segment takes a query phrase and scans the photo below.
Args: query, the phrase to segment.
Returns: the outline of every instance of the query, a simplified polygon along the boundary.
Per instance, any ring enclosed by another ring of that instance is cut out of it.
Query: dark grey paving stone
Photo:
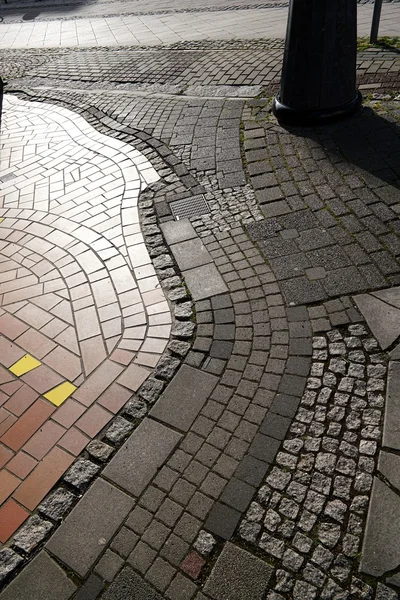
[[[211,297],[223,293],[228,292],[228,289],[214,264],[211,263],[206,265],[201,266],[188,270],[183,273],[185,279],[192,296],[195,301]]]
[[[244,550],[235,546],[228,542],[225,546],[210,575],[203,590],[215,600],[261,600],[266,592],[273,569],[263,561]]]
[[[229,540],[232,536],[237,526],[242,515],[242,513],[230,507],[217,502],[213,506],[205,524],[205,529],[217,535],[226,540]]]
[[[261,426],[260,431],[265,435],[269,436],[278,440],[283,440],[291,424],[291,419],[276,413],[269,412],[265,418]]]
[[[199,237],[171,245],[170,248],[181,271],[185,271],[197,267],[213,262],[214,261]]]
[[[134,505],[134,500],[109,483],[99,478],[82,498],[47,544],[46,548],[57,558],[81,576],[85,577],[104,549],[105,544],[109,542]]]
[[[75,596],[73,600],[97,600],[99,595],[105,587],[105,583],[96,575],[92,573],[84,584],[79,590]]]
[[[243,458],[235,473],[235,477],[250,484],[256,487],[260,485],[270,465],[267,463],[252,456],[248,455]]]
[[[383,437],[383,446],[394,449],[400,449],[400,432],[399,428],[400,416],[400,362],[390,362],[389,364],[387,384],[386,403],[384,418]]]
[[[151,480],[180,440],[182,436],[168,427],[151,419],[147,418],[138,427],[113,458],[103,472],[103,476],[135,496],[139,496]]]
[[[373,485],[365,536],[362,551],[362,557],[360,567],[361,572],[374,576],[380,576],[398,567],[400,563],[400,499],[398,495],[376,477],[375,476]]]
[[[166,423],[182,431],[188,431],[197,416],[214,388],[218,381],[218,377],[204,372],[184,364],[168,386],[163,394],[152,409],[150,415],[158,420]]]
[[[160,225],[165,239],[168,245],[174,244],[197,237],[197,235],[193,227],[188,219],[184,219],[177,221],[168,221]]]
[[[157,592],[129,567],[125,567],[101,597],[101,600],[162,600],[162,598]]]
[[[243,512],[247,509],[255,493],[255,488],[243,481],[238,479],[232,478],[226,486],[220,498],[221,501]]]
[[[400,334],[400,310],[390,305],[376,297],[369,294],[364,294],[353,297],[359,310],[366,320],[369,327],[383,350],[387,349],[397,338]]]
[[[379,455],[378,469],[390,483],[393,487],[398,489],[400,492],[400,456],[389,452],[381,451]]]
[[[67,576],[54,560],[51,559],[46,552],[42,550],[26,568],[9,585],[0,596],[1,600],[21,600],[25,599],[34,600],[66,600],[70,599],[76,590],[76,586]]]

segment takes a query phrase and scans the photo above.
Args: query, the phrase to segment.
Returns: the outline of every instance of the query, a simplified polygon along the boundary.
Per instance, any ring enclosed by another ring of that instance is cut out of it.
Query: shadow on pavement
[[[45,1],[20,3],[22,6],[15,2],[0,5],[0,22],[7,22],[7,16],[13,20],[20,19],[24,21],[33,21],[43,13],[51,13],[51,16],[57,18],[57,16],[62,17],[68,16],[68,14],[75,16],[84,5],[96,5],[99,0],[67,0],[64,2],[51,2],[44,0]]]
[[[346,168],[343,159],[357,167],[363,171],[362,176],[369,187],[373,189],[381,187],[383,182],[389,185],[385,202],[390,205],[400,201],[400,195],[398,191],[400,187],[400,126],[392,121],[393,117],[384,118],[368,107],[363,107],[356,115],[338,123],[315,128],[290,129],[290,133],[300,137],[304,137],[316,141],[316,149],[320,148],[329,155],[330,160],[334,163],[338,163],[339,171]],[[354,172],[349,170],[348,177],[350,187],[358,187],[357,182],[354,178]],[[392,189],[393,198],[389,197]]]

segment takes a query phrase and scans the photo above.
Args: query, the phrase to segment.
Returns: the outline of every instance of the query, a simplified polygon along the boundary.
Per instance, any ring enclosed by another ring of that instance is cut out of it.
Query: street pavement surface
[[[400,396],[400,137],[400,55],[396,49],[382,46],[357,53],[357,83],[364,96],[363,108],[348,120],[318,128],[283,128],[271,114],[272,97],[279,89],[288,7],[285,2],[237,0],[151,1],[46,2],[1,4],[0,71],[5,82],[0,158],[0,600],[394,600],[400,597]],[[383,3],[381,35],[399,34],[400,2]],[[358,35],[368,35],[373,4],[358,4]]]

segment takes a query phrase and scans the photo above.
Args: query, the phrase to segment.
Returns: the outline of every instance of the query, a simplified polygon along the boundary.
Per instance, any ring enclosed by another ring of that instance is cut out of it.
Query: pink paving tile
[[[110,359],[118,363],[126,366],[131,362],[135,355],[133,352],[126,351],[126,350],[117,349],[111,354]]]
[[[7,384],[2,384],[0,387],[1,391],[9,396],[11,396],[18,390],[22,387],[23,383],[22,381],[18,380],[14,380],[13,382],[5,383]]]
[[[34,510],[44,497],[51,489],[72,463],[74,461],[74,457],[60,448],[54,447],[45,457],[18,488],[14,493],[13,497],[24,506],[30,510]]]
[[[86,376],[89,375],[107,358],[107,353],[104,344],[102,336],[96,336],[96,337],[86,340],[81,341],[80,345],[82,353],[82,357]]]
[[[14,381],[14,375],[11,374],[8,370],[1,366],[0,367],[0,385],[12,381]]]
[[[202,568],[205,563],[205,559],[196,552],[192,550],[185,558],[180,565],[180,568],[193,579],[197,579],[199,576]]]
[[[34,328],[39,329],[48,323],[53,317],[48,312],[44,310],[29,301],[27,305],[26,305],[17,312],[15,316],[24,321]]]
[[[72,352],[73,352],[79,356],[80,352],[76,334],[74,327],[70,326],[63,331],[55,338],[55,342],[65,347]]]
[[[86,406],[90,406],[109,386],[121,373],[123,371],[123,367],[106,359],[96,371],[92,373],[78,389],[74,392],[73,397]]]
[[[0,444],[0,470],[14,455],[14,454],[11,450]]]
[[[14,340],[18,337],[25,331],[28,329],[28,324],[24,323],[10,314],[6,313],[0,317],[0,333],[10,339]]]
[[[22,384],[16,392],[12,395],[8,401],[4,406],[8,410],[19,417],[27,408],[29,408],[38,397],[38,393],[31,388],[25,384]]]
[[[17,417],[11,414],[6,411],[6,415],[4,418],[3,409],[0,409],[0,437],[7,432],[10,427],[17,421]]]
[[[1,438],[0,440],[3,444],[16,451],[20,449],[27,441],[43,424],[51,415],[56,410],[55,407],[41,399],[38,399],[8,430]]]
[[[42,358],[52,350],[56,347],[56,344],[48,338],[39,332],[32,328],[30,328],[17,338],[16,343],[28,352],[38,359]]]
[[[86,413],[76,422],[76,426],[78,427],[85,433],[92,438],[96,436],[105,426],[113,417],[113,414],[105,410],[100,406],[96,404],[88,409]]]
[[[8,395],[7,395],[2,391],[0,391],[0,407],[4,405],[8,400]]]
[[[81,360],[74,354],[73,354],[66,349],[58,346],[44,358],[44,362],[57,372],[64,376],[67,380],[74,381],[81,373]]]
[[[101,333],[100,325],[98,319],[96,311],[94,307],[90,307],[75,312],[76,325],[79,340],[83,340],[95,337]]]
[[[14,474],[21,479],[25,479],[37,464],[37,460],[21,451],[19,451],[7,464],[7,470]]]
[[[146,380],[150,373],[148,370],[136,365],[132,364],[127,367],[121,376],[119,378],[117,382],[133,391],[137,391],[144,381]]]
[[[74,324],[71,306],[69,301],[64,300],[59,304],[51,309],[51,313],[60,319],[72,325]]]
[[[26,374],[22,377],[23,381],[29,385],[38,392],[42,394],[46,392],[60,384],[63,380],[63,378],[45,365],[42,365],[37,368]]]
[[[117,383],[113,383],[98,399],[98,403],[110,411],[115,414],[126,404],[132,395],[130,391],[123,387],[118,385]]]
[[[42,295],[43,291],[43,284],[34,284],[36,285],[31,285],[22,289],[10,292],[4,294],[3,301],[3,306],[6,306],[7,304],[17,302],[23,300],[27,300],[33,298],[33,297]]]
[[[86,407],[81,404],[73,399],[69,398],[62,404],[52,416],[52,420],[56,421],[63,426],[67,428],[71,427],[75,422],[85,411]]]
[[[89,438],[76,428],[72,427],[69,431],[68,430],[58,443],[58,445],[65,449],[75,456],[77,456],[86,446],[90,442],[90,438]]]
[[[67,328],[68,324],[64,322],[57,318],[53,318],[50,322],[41,329],[41,333],[47,336],[52,339],[53,339]]]
[[[10,473],[3,468],[0,472],[0,505],[10,496],[20,483],[20,479],[19,479],[14,475]]]
[[[65,433],[65,428],[53,421],[49,420],[43,424],[40,428],[28,441],[23,448],[24,451],[38,460],[42,459],[48,452],[58,441]]]
[[[3,544],[8,540],[29,516],[29,513],[12,499],[9,499],[0,509],[0,540]]]

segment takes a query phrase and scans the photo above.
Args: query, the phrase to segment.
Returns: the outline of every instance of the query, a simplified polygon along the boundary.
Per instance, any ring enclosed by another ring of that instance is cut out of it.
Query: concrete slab
[[[211,574],[203,590],[215,600],[261,600],[266,592],[273,569],[263,561],[244,550],[228,542],[225,546],[213,569]]]
[[[83,497],[48,543],[46,547],[52,554],[82,577],[86,576],[88,572],[103,551],[105,546],[116,532],[134,505],[134,500],[109,483],[99,478]],[[52,598],[58,597],[53,595]]]
[[[187,240],[198,237],[193,227],[188,219],[184,219],[177,221],[168,221],[160,225],[166,242],[170,245],[178,243]]]
[[[1,600],[22,600],[25,598],[31,600],[67,600],[72,597],[76,589],[75,584],[69,579],[65,573],[54,560],[53,561],[43,549],[34,559],[5,590],[0,595]]]
[[[361,572],[375,576],[380,576],[398,567],[400,563],[400,499],[398,495],[376,477],[375,476],[373,485],[370,506],[367,521],[366,531],[362,551],[362,557],[360,567]]]
[[[210,263],[184,272],[183,274],[192,296],[194,300],[199,300],[211,297],[220,294],[228,292],[228,289],[214,264]]]
[[[179,442],[182,436],[168,427],[148,418],[143,421],[117,453],[103,472],[103,476],[135,496],[139,496],[175,447]]]
[[[383,445],[386,447],[399,450],[400,448],[400,362],[391,361],[389,364],[387,384],[386,403],[383,432]]]
[[[214,388],[218,382],[218,377],[201,371],[187,365],[182,365],[180,370],[170,383],[161,397],[150,412],[151,416],[172,426],[182,431],[188,431]]]
[[[196,238],[171,245],[171,250],[181,271],[185,271],[203,265],[214,262],[212,258],[206,249],[200,238],[196,237]]]
[[[384,451],[381,451],[379,455],[378,469],[382,474],[390,483],[394,487],[400,491],[400,457],[399,455]]]
[[[400,309],[400,286],[395,287],[375,292],[371,292],[371,295],[375,296],[383,301],[396,307]]]
[[[137,574],[130,568],[126,566],[121,572],[107,590],[101,597],[101,600],[162,600],[162,597],[156,592]]]
[[[360,311],[366,320],[369,327],[383,350],[387,349],[400,335],[400,310],[390,305],[376,297],[369,294],[364,294],[353,297]]]

